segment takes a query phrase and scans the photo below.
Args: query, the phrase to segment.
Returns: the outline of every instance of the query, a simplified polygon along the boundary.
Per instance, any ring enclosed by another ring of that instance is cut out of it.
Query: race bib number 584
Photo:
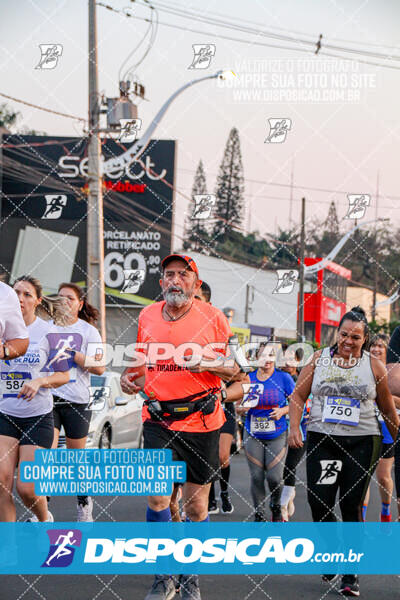
[[[10,372],[6,373],[1,373],[1,379],[0,394],[3,398],[16,397],[22,388],[24,384],[27,379],[31,379],[31,373],[27,372]]]

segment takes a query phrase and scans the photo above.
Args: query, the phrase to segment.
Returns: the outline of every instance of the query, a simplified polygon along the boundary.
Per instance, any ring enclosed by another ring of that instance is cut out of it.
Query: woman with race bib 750
[[[388,387],[385,365],[366,351],[369,340],[368,323],[363,308],[355,307],[345,314],[339,324],[336,344],[316,352],[309,363],[301,371],[290,404],[290,423],[289,446],[301,447],[303,443],[299,429],[305,403],[311,392],[313,396],[307,432],[307,479],[308,499],[314,522],[328,522],[337,521],[334,511],[336,504],[336,495],[339,490],[339,503],[343,522],[362,522],[362,505],[369,482],[379,460],[381,445],[381,432],[375,409],[375,401],[394,440],[396,439],[399,422],[394,403]],[[342,575],[340,591],[344,596],[359,596],[358,576],[350,574]],[[333,582],[338,575],[323,575],[324,582]]]

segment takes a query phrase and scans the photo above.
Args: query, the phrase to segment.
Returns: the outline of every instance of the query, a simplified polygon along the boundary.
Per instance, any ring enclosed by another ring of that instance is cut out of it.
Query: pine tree
[[[237,128],[232,128],[227,141],[217,180],[216,189],[216,208],[215,212],[216,220],[214,225],[213,236],[218,243],[223,243],[229,236],[231,229],[237,228],[242,224],[244,203],[244,182],[243,169],[240,145],[239,134]]]
[[[334,201],[332,201],[330,205],[327,218],[324,223],[324,226],[326,231],[337,236],[340,234],[339,220],[338,219],[336,208]]]
[[[185,222],[184,242],[183,246],[185,250],[193,250],[201,252],[204,248],[208,246],[208,242],[207,221],[203,219],[193,219],[192,216],[194,214],[195,202],[194,196],[200,194],[206,194],[207,190],[206,177],[202,160],[200,160],[195,175],[191,195],[192,200],[189,207]]]

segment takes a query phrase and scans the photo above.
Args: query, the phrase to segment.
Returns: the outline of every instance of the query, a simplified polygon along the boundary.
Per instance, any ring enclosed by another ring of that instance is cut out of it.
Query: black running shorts
[[[395,455],[395,443],[393,442],[391,443],[382,443],[381,454],[380,458],[386,458],[384,459],[393,458]]]
[[[92,415],[92,411],[87,409],[87,404],[81,404],[67,401],[57,396],[54,396],[54,407],[53,411],[54,421],[54,427],[60,430],[62,425],[64,428],[66,437],[73,439],[81,439],[87,436]]]
[[[220,430],[201,433],[185,432],[179,432],[170,430],[157,423],[146,421],[143,426],[144,444],[144,449],[158,449],[171,448],[174,460],[185,461],[187,469],[187,477],[185,481],[201,485],[208,483],[217,478],[217,474],[219,467],[219,440]]]
[[[0,435],[11,437],[18,440],[19,445],[33,445],[48,449],[52,446],[54,434],[53,412],[47,414],[23,418],[11,416],[4,413],[0,413]]]
[[[235,402],[226,402],[223,406],[226,419],[225,423],[221,426],[220,433],[226,433],[235,436],[236,428],[236,417]]]

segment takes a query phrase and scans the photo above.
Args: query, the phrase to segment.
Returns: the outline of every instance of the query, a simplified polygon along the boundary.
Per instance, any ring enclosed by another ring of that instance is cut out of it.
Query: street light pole
[[[167,111],[172,102],[184,91],[192,86],[204,81],[214,79],[226,79],[233,75],[233,71],[219,71],[213,74],[205,76],[187,83],[174,92],[165,102],[161,107],[140,139],[135,141],[130,148],[120,155],[107,160],[104,164],[104,170],[112,171],[126,166],[139,158],[143,154],[147,147],[155,130]]]
[[[298,319],[298,339],[301,343],[305,341],[304,334],[304,270],[305,248],[305,199],[303,196],[302,200],[301,211],[301,230],[300,253],[300,263],[299,286],[299,296]]]
[[[342,237],[336,245],[325,258],[321,259],[319,262],[305,267],[305,274],[311,274],[316,273],[320,270],[325,268],[329,262],[333,260],[354,232],[361,228],[373,223],[380,222],[387,222],[390,220],[387,218],[379,218],[377,219],[363,222],[356,225]]]
[[[374,276],[373,293],[372,312],[371,310],[372,316],[372,320],[375,321],[376,319],[377,290],[378,286],[378,255],[377,232],[377,228],[376,224],[378,219],[378,213],[379,191],[379,172],[378,170],[377,179],[376,197],[375,212],[375,234],[374,238],[375,250]]]
[[[97,33],[96,20],[96,0],[88,0],[89,14],[89,122],[88,167],[87,230],[87,300],[99,310],[100,318],[98,323],[103,341],[106,341],[104,282],[104,257],[103,234],[103,212],[102,179],[100,170],[101,158],[101,149],[99,132],[100,110],[98,87]]]

